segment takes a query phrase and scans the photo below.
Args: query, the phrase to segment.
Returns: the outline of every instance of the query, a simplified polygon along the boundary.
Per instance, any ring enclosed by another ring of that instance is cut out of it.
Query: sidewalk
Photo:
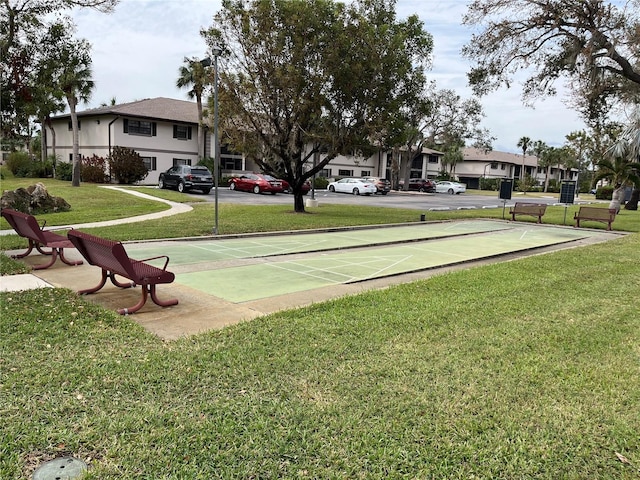
[[[115,186],[104,186],[100,188],[107,188],[123,192],[143,198],[160,202],[169,205],[169,209],[159,212],[131,217],[112,220],[71,225],[61,225],[45,227],[45,230],[66,230],[74,228],[78,229],[83,228],[87,228],[117,225],[138,222],[153,219],[161,218],[190,211],[193,209],[190,205],[174,202],[156,197],[132,190]],[[17,233],[12,229],[8,230],[0,230],[0,235],[7,235]]]

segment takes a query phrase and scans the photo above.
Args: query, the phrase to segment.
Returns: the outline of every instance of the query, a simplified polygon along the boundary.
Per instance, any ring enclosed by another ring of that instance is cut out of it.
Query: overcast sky
[[[89,105],[81,105],[80,109],[97,107],[115,97],[118,104],[147,98],[164,97],[187,100],[186,90],[177,89],[175,85],[184,57],[207,57],[205,44],[199,33],[201,28],[209,27],[213,16],[221,7],[221,0],[121,0],[114,13],[107,15],[88,9],[74,11],[73,16],[78,28],[76,37],[87,39],[92,45],[93,70],[96,87]],[[575,112],[565,107],[561,97],[536,102],[535,108],[526,107],[521,103],[519,85],[509,89],[502,89],[482,99],[486,117],[483,124],[497,140],[493,144],[494,150],[521,153],[517,145],[519,139],[525,135],[534,141],[541,140],[552,146],[561,146],[570,132],[585,128]],[[405,18],[411,14],[417,13],[434,39],[433,69],[428,73],[428,79],[436,81],[437,87],[453,89],[465,98],[471,95],[466,83],[466,74],[470,65],[460,54],[461,47],[470,39],[471,31],[460,23],[468,0],[397,0],[398,18]]]

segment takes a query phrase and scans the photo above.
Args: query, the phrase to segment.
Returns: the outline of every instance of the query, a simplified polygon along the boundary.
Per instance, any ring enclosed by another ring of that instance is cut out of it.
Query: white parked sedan
[[[440,193],[457,194],[464,193],[466,190],[466,185],[457,182],[445,181],[437,181],[436,184],[436,193]]]
[[[335,192],[348,193],[356,195],[362,194],[367,195],[375,194],[377,190],[376,185],[372,182],[366,181],[361,178],[344,178],[330,183],[329,182],[328,189],[331,192]]]

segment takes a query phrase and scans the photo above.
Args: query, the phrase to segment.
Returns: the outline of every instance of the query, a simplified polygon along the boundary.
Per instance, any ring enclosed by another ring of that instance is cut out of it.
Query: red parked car
[[[408,188],[409,191],[414,191],[430,193],[436,193],[436,185],[434,181],[427,179],[415,178],[409,179]],[[402,180],[400,183],[401,189],[405,183]]]
[[[282,193],[284,190],[282,181],[269,175],[248,173],[237,177],[230,178],[229,187],[230,190],[237,190],[251,192],[258,194],[265,192],[272,193],[270,194]]]
[[[279,179],[282,183],[283,187],[283,192],[286,193],[293,193],[289,183],[285,180],[283,179]],[[305,195],[311,190],[311,185],[310,181],[306,180],[302,187],[302,194]]]

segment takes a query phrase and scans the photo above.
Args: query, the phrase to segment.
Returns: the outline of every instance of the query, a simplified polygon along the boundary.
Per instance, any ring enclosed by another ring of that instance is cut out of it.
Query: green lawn
[[[264,317],[225,329],[166,343],[127,318],[103,309],[62,288],[0,294],[0,419],[0,479],[28,479],[39,461],[70,454],[86,460],[92,468],[86,478],[105,479],[317,478],[550,479],[638,479],[640,475],[640,280],[640,233],[614,241],[470,269]],[[326,205],[307,215],[297,215],[282,207],[232,207],[221,211],[223,234],[241,228],[299,228],[410,220],[421,212],[354,209]],[[141,238],[210,229],[213,209],[208,205],[199,205],[183,218],[95,230],[104,236]],[[445,217],[502,215],[501,211],[428,212],[428,221]],[[640,213],[624,211],[613,226],[640,231]],[[551,207],[544,223],[563,223],[564,207]]]

